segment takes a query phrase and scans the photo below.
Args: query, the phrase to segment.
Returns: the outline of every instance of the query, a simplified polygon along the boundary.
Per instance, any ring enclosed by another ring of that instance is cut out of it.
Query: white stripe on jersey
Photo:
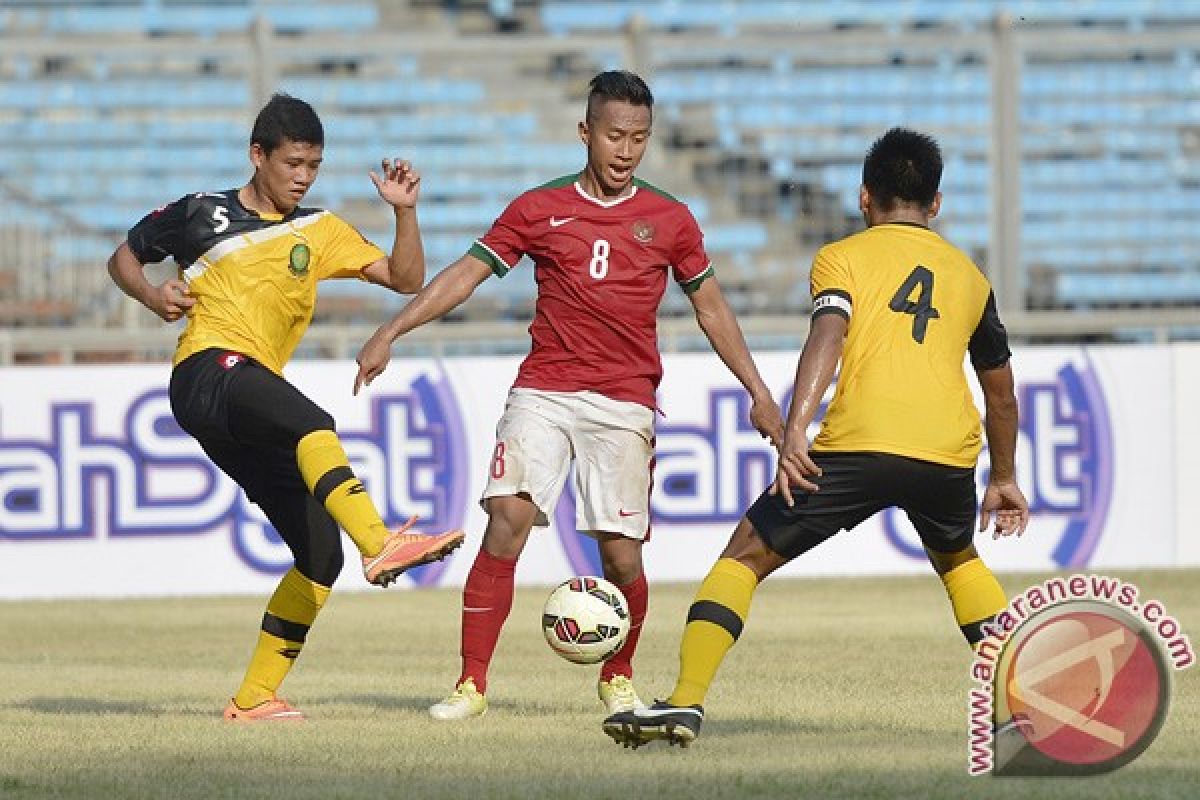
[[[609,201],[605,201],[594,197],[587,193],[582,187],[578,181],[575,181],[574,186],[581,197],[590,202],[604,208],[610,208],[626,201],[635,196],[638,190],[637,184],[633,185],[629,194]]]
[[[476,239],[475,243],[488,252],[496,261],[505,266],[507,275],[507,272],[515,268],[515,265],[510,265],[491,248],[486,245],[482,240]]]
[[[200,278],[207,270],[227,255],[249,246],[262,243],[278,237],[298,232],[302,228],[312,224],[331,212],[323,210],[318,212],[294,219],[285,224],[276,225],[244,234],[232,236],[219,242],[199,257],[184,272],[184,279],[189,284]]]

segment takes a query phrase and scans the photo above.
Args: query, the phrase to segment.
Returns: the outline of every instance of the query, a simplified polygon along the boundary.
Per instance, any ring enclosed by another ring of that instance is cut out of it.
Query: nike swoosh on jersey
[[[630,517],[638,514],[641,512],[635,511],[627,511],[620,509],[618,513],[622,517]]]
[[[550,227],[556,228],[575,220],[578,217],[569,217],[560,219],[552,216],[549,220]]]

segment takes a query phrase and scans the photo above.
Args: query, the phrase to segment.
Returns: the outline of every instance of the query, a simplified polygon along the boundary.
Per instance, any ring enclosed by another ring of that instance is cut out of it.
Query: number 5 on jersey
[[[228,217],[228,209],[222,206],[217,206],[213,209],[212,218],[214,222],[214,232],[219,234],[228,229],[230,225],[230,221]]]
[[[918,264],[898,289],[889,304],[889,308],[896,312],[914,315],[912,337],[919,344],[924,342],[929,320],[939,318],[940,314],[933,304],[934,274],[927,268]],[[915,301],[910,298],[915,288],[917,295]]]

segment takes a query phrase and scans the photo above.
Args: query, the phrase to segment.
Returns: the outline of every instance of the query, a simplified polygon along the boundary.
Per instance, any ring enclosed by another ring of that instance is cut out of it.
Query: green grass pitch
[[[940,584],[932,575],[915,578],[780,580],[760,588],[743,638],[725,662],[707,702],[708,718],[699,741],[687,751],[656,744],[634,751],[620,749],[599,730],[602,710],[595,696],[596,668],[571,665],[550,653],[538,628],[543,589],[520,589],[492,669],[489,715],[463,724],[434,723],[425,708],[445,694],[458,674],[458,591],[334,593],[282,693],[310,717],[302,725],[230,726],[219,720],[220,709],[241,678],[266,597],[0,603],[0,798],[453,798],[821,798],[1193,798],[1200,789],[1200,668],[1175,674],[1171,711],[1157,742],[1138,760],[1114,774],[1088,779],[971,779],[966,773],[966,705],[969,653],[955,626]],[[645,699],[668,692],[675,672],[679,634],[694,585],[655,585],[638,660],[637,686]],[[1144,598],[1158,597],[1200,646],[1200,572],[1108,572],[1138,583]],[[1015,593],[1045,576],[1001,576],[1006,589]]]

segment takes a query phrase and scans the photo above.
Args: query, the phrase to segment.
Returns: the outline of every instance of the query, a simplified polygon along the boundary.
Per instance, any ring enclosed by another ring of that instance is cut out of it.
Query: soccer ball
[[[629,632],[630,620],[626,599],[617,587],[603,578],[587,576],[571,578],[554,589],[545,603],[542,619],[543,633],[552,650],[566,660],[579,664],[593,664],[606,660],[622,646]]]

